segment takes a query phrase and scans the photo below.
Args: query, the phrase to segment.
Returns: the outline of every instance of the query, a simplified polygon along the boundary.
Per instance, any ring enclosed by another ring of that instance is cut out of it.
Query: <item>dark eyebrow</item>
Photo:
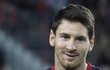
[[[60,35],[63,35],[70,36],[68,33],[60,33]]]

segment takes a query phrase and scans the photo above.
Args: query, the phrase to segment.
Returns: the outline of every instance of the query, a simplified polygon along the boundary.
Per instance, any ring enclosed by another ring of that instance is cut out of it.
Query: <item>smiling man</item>
[[[51,46],[55,48],[55,65],[54,65],[50,68],[47,70],[101,70],[98,67],[94,66],[89,63],[86,63],[86,57],[88,52],[92,51],[94,44],[94,18],[92,14],[89,9],[88,9],[85,7],[81,5],[69,4],[71,5],[67,5],[69,6],[63,8],[57,12],[53,20],[53,23],[50,33],[49,41]]]

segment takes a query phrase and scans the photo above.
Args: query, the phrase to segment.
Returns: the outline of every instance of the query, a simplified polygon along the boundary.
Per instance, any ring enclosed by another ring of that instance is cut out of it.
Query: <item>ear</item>
[[[54,35],[53,30],[50,30],[49,42],[52,47],[54,46],[55,38],[55,33]]]
[[[90,40],[89,52],[92,51],[93,47],[94,47],[94,43],[95,39],[94,34]]]

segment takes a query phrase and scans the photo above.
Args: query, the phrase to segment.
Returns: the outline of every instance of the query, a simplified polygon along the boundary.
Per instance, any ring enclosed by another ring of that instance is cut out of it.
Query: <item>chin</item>
[[[67,62],[63,62],[63,65],[67,68],[74,68],[76,65],[74,61],[69,62],[71,61],[69,61],[65,61]]]
[[[68,69],[73,69],[77,67],[78,66],[71,64],[73,65],[70,64],[68,64],[64,67]]]

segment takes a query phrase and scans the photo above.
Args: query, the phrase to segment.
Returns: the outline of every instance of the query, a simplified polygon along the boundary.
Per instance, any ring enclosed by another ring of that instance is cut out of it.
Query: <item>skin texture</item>
[[[85,26],[83,26],[80,22],[76,22],[72,21],[72,22],[65,19],[62,19],[61,23],[58,27],[55,35],[51,29],[49,41],[51,46],[53,46],[55,49],[55,70],[86,70],[87,67],[86,60],[87,53],[92,50],[94,43],[94,37],[90,39],[89,40],[88,31]]]

